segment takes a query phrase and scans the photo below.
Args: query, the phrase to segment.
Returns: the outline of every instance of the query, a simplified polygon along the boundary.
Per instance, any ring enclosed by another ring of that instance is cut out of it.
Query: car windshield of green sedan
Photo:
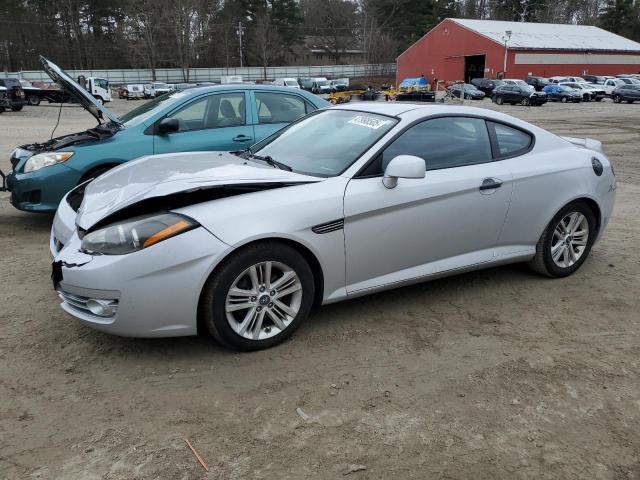
[[[306,91],[268,85],[238,84],[195,87],[164,94],[118,117],[56,65],[41,56],[41,61],[44,71],[95,118],[99,125],[84,131],[59,137],[41,143],[37,141],[15,148],[10,157],[12,169],[1,188],[11,191],[11,204],[20,210],[40,212],[55,211],[60,201],[68,191],[120,164],[143,156],[190,151],[235,151],[244,150],[311,112],[330,106],[327,101]]]

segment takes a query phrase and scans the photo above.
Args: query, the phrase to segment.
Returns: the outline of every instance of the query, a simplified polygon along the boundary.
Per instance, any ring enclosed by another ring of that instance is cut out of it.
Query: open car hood
[[[83,199],[76,218],[76,224],[82,229],[87,230],[106,219],[127,210],[134,216],[144,212],[144,206],[152,202],[156,205],[162,204],[164,209],[179,208],[186,205],[221,198],[225,193],[234,194],[241,190],[245,192],[296,184],[322,181],[323,178],[304,175],[278,169],[258,161],[249,161],[227,152],[184,152],[143,157],[134,161],[128,162],[105,173],[86,186]]]
[[[97,101],[89,92],[74,80],[63,70],[55,64],[44,57],[40,55],[40,61],[44,70],[52,80],[58,84],[96,118],[100,124],[107,119],[117,124],[122,124],[120,119]]]

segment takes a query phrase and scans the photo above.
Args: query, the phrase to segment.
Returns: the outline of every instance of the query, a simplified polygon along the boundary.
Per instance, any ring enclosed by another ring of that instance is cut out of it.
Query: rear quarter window
[[[529,151],[533,144],[534,140],[532,135],[519,129],[502,124],[488,121],[487,124],[494,141],[495,148],[494,157],[499,159],[521,155]]]

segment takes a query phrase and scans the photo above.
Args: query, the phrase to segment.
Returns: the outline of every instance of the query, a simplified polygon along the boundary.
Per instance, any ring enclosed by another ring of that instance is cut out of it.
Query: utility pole
[[[507,30],[504,37],[503,36],[504,42],[504,54],[503,73],[503,77],[506,76],[507,66],[507,62],[508,50],[507,43],[510,39],[513,31]]]
[[[240,62],[240,66],[242,69],[243,65],[243,51],[242,40],[244,32],[244,28],[241,21],[239,21],[238,24],[237,32],[236,32],[239,38],[239,44]]]

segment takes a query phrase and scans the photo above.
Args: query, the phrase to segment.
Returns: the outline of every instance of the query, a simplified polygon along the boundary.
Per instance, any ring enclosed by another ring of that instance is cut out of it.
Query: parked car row
[[[482,92],[493,101],[500,104],[505,103],[528,105],[541,105],[549,101],[569,102],[573,103],[594,101],[599,102],[608,97],[616,103],[620,103],[624,101],[631,103],[638,101],[638,92],[640,88],[640,76],[630,76],[610,77],[598,76],[576,77],[572,76],[564,77],[559,76],[548,78],[537,76],[528,76],[524,80],[514,79],[496,79],[480,78],[472,79],[470,84],[464,84],[464,97],[471,99],[482,99],[478,92]],[[459,98],[463,87],[456,85],[448,88],[450,93]]]

